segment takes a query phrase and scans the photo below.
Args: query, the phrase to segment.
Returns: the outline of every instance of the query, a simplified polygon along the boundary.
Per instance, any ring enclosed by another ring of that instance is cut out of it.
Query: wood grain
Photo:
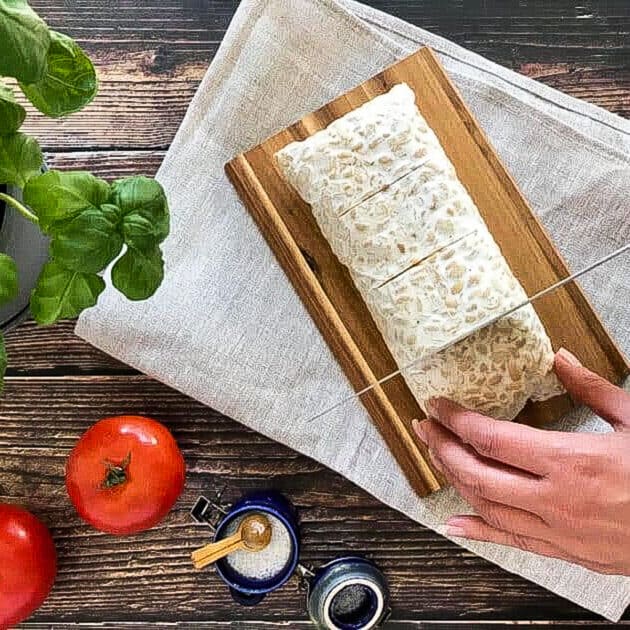
[[[94,60],[100,77],[101,91],[94,103],[66,121],[47,120],[30,108],[25,129],[36,133],[47,151],[141,147],[164,148],[169,144],[238,4],[238,0],[197,0],[193,2],[160,1],[148,4],[118,0],[112,4],[108,16],[98,2],[41,0],[35,4],[53,26],[77,38]],[[580,4],[570,0],[538,1],[525,5],[515,0],[500,2],[445,0],[401,1],[371,0],[370,4],[451,39],[527,75],[532,64],[550,69],[539,78],[544,82],[626,116],[630,116],[630,74],[627,61],[630,54],[630,8],[625,0],[595,0]],[[563,66],[562,75],[550,76]]]
[[[569,270],[502,163],[431,49],[424,48],[226,164],[228,175],[356,391],[398,369],[346,268],[337,260],[308,207],[280,173],[273,155],[289,143],[309,136],[402,81],[414,89],[420,111],[436,133],[512,269],[528,295],[533,295],[570,274]],[[534,305],[556,349],[564,346],[576,354],[590,369],[617,383],[630,369],[579,287],[574,283],[537,301]],[[402,377],[364,394],[362,401],[413,487],[422,496],[439,488],[441,482],[431,470],[414,438],[410,421],[423,415]],[[520,421],[537,424],[558,420],[572,405],[567,395],[542,403],[529,404],[519,416]]]
[[[151,622],[167,621],[197,624],[243,620],[276,621],[292,629],[291,620],[304,620],[303,593],[298,592],[295,579],[254,610],[233,605],[215,571],[191,572],[188,553],[211,538],[206,528],[192,523],[187,512],[198,495],[227,484],[226,501],[232,501],[248,490],[272,486],[289,495],[299,510],[303,536],[302,561],[315,567],[341,553],[364,553],[375,559],[387,574],[392,590],[396,620],[596,619],[591,615],[517,576],[504,572],[390,509],[319,464],[253,432],[145,376],[53,378],[9,378],[0,414],[0,501],[21,502],[50,526],[59,553],[59,577],[51,597],[33,618],[34,623],[133,622],[144,628]],[[67,498],[63,484],[65,459],[78,437],[101,417],[125,412],[152,415],[167,425],[181,446],[188,467],[185,492],[163,525],[135,537],[114,538],[97,532],[78,519]]]
[[[164,150],[170,143],[202,78],[209,60],[216,50],[216,46],[194,51],[181,48],[182,63],[177,62],[165,72],[152,67],[150,60],[159,55],[159,51],[147,44],[138,44],[139,52],[131,54],[112,45],[113,49],[99,50],[97,61],[101,84],[100,92],[94,102],[83,111],[64,121],[46,119],[21,100],[29,113],[23,129],[38,136],[46,152],[141,148]],[[591,64],[538,62],[520,63],[529,57],[519,56],[509,65],[525,74],[531,74],[545,83],[625,116],[630,116],[630,69],[621,63],[603,68]]]
[[[134,370],[93,347],[74,335],[75,321],[63,321],[54,326],[39,327],[31,320],[8,332],[5,337],[9,361],[7,372],[9,376],[26,375],[33,376],[75,374],[136,374]]]
[[[52,526],[60,548],[61,578],[51,600],[25,628],[64,630],[143,630],[235,628],[245,630],[306,629],[302,601],[291,584],[257,608],[244,609],[230,603],[212,571],[192,581],[184,578],[176,545],[183,531],[185,544],[203,542],[205,533],[188,527],[186,500],[228,480],[231,498],[246,490],[273,483],[295,498],[305,519],[307,561],[321,562],[347,550],[367,550],[386,566],[395,595],[395,611],[387,628],[446,630],[506,630],[517,622],[535,629],[577,630],[630,627],[630,615],[618,626],[597,621],[595,616],[464,551],[383,506],[351,484],[313,462],[263,438],[148,379],[130,375],[130,370],[73,336],[71,322],[38,329],[30,322],[9,335],[12,374],[8,393],[0,402],[0,495],[27,504]],[[35,0],[33,4],[53,27],[73,35],[94,58],[105,93],[77,119],[46,120],[29,113],[28,129],[34,129],[56,168],[86,168],[110,179],[135,172],[154,174],[240,0],[113,0],[106,4],[96,0]],[[454,40],[498,62],[629,118],[630,114],[630,4],[625,0],[465,0],[366,0],[371,4]],[[191,488],[171,520],[149,537],[125,542],[101,536],[78,522],[69,506],[62,485],[63,460],[76,437],[101,415],[127,410],[151,412],[175,429],[178,438],[185,436]],[[106,570],[101,574],[93,555],[95,549]],[[149,569],[139,559],[147,553],[153,563]]]

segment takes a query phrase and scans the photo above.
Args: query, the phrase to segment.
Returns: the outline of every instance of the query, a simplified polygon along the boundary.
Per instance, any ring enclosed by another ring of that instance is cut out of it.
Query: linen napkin
[[[81,316],[76,333],[96,346],[153,377],[341,473],[385,503],[440,533],[448,516],[468,509],[451,489],[421,500],[414,494],[360,403],[355,401],[313,423],[301,421],[352,392],[349,383],[223,172],[226,161],[426,44],[432,46],[573,269],[587,263],[629,240],[630,159],[630,122],[513,73],[443,39],[349,0],[243,0],[157,175],[169,195],[173,217],[172,234],[166,242],[166,278],[160,291],[146,303],[128,303],[112,290],[105,291],[98,306]],[[630,579],[604,576],[574,565],[499,546],[460,540],[456,542],[495,563],[612,620],[617,620],[630,602]],[[618,261],[587,277],[582,284],[623,350],[630,351],[630,277],[627,260]],[[583,409],[562,421],[564,430],[607,430],[606,424]]]

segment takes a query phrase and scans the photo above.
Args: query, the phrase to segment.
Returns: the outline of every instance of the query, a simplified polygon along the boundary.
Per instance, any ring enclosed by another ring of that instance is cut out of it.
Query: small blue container
[[[320,568],[308,578],[308,587],[307,606],[309,615],[316,627],[325,630],[367,630],[381,626],[390,615],[389,589],[387,581],[380,569],[368,559],[356,556],[338,558]]]
[[[251,577],[252,573],[258,573],[262,567],[239,565],[240,571],[235,568],[235,559],[232,555],[217,561],[215,565],[218,574],[227,585],[234,600],[241,605],[255,605],[262,601],[266,594],[275,590],[285,584],[296,570],[307,593],[306,603],[309,616],[317,628],[324,630],[370,630],[381,626],[390,615],[390,599],[387,581],[380,569],[371,560],[358,556],[340,557],[313,571],[299,564],[300,544],[299,522],[296,510],[287,498],[275,491],[263,491],[246,494],[232,506],[221,506],[218,493],[216,503],[201,496],[190,513],[198,523],[208,523],[215,529],[214,542],[219,541],[232,533],[243,518],[254,513],[262,513],[279,520],[286,530],[279,542],[279,550],[287,550],[285,563],[283,557],[272,556],[278,566],[266,567],[272,574],[268,577]],[[222,514],[217,525],[212,515],[214,510]]]
[[[286,527],[292,546],[290,556],[284,567],[275,575],[266,579],[249,578],[235,571],[230,565],[225,558],[216,562],[216,568],[219,575],[228,586],[233,599],[241,605],[254,605],[262,601],[266,594],[275,590],[287,582],[297,567],[300,550],[299,525],[297,514],[291,503],[280,493],[273,491],[247,493],[231,507],[228,512],[217,525],[214,540],[218,541],[226,536],[226,531],[232,522],[254,512],[270,515],[278,519]]]

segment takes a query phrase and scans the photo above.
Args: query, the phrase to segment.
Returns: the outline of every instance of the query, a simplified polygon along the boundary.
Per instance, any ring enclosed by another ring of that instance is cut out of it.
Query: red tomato
[[[80,439],[69,456],[66,468],[66,487],[71,500],[81,517],[99,530],[118,535],[136,533],[153,527],[166,516],[183,490],[185,478],[185,465],[183,457],[171,433],[161,424],[154,420],[139,416],[121,416],[103,419],[90,428]]]
[[[30,513],[20,507],[0,503],[0,628],[7,628],[19,623],[33,613],[44,601],[52,588],[56,575],[56,555],[54,543],[46,526]]]

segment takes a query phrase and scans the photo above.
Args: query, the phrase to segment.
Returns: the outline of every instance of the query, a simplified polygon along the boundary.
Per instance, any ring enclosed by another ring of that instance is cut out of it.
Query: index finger
[[[544,476],[551,472],[554,463],[564,449],[562,443],[566,438],[564,433],[537,429],[509,421],[496,420],[465,408],[452,401],[440,398],[431,400],[429,406],[431,418],[450,430],[482,456],[526,471],[536,475]]]
[[[630,430],[630,394],[582,366],[576,357],[563,348],[556,354],[554,366],[557,376],[574,399],[588,406],[598,415],[607,420],[618,430]]]

